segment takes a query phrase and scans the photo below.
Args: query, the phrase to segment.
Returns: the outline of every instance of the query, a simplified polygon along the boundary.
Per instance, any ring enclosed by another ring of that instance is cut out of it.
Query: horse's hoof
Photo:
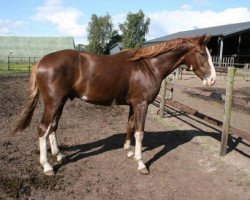
[[[147,168],[143,168],[138,170],[140,174],[147,175],[149,174],[149,172]]]
[[[47,176],[54,176],[55,174],[54,170],[48,170],[50,171],[46,171],[43,173]]]
[[[67,156],[61,153],[59,153],[56,157],[57,161],[59,162],[63,160],[63,159]]]
[[[66,164],[68,160],[69,159],[65,156],[64,155],[60,161],[58,161],[58,163],[65,164]]]
[[[127,152],[127,156],[128,158],[132,158],[134,156],[134,152],[131,150]]]

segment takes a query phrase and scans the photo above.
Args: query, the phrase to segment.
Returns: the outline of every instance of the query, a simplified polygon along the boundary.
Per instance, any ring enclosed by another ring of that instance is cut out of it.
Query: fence
[[[234,65],[234,57],[222,57],[222,58],[221,62],[219,56],[212,56],[212,60],[215,66],[222,67],[226,67],[230,66],[229,67]]]
[[[6,58],[1,58],[0,56],[0,70],[6,70],[11,71],[9,70],[26,71],[30,71],[32,65],[40,59],[42,57],[17,57],[9,56]]]
[[[186,65],[181,65],[180,67],[175,70],[173,74],[175,75],[174,78],[177,79],[182,79],[183,71],[183,70],[187,70],[185,72],[185,74],[194,74],[194,72],[193,71],[189,71],[189,70]],[[237,74],[241,76],[244,76],[245,81],[248,81],[249,80],[250,72],[249,74],[250,70],[250,65],[248,64],[244,64],[244,68],[237,68]],[[224,67],[220,67],[216,66],[215,69],[216,69],[216,73],[228,73],[228,67],[233,67],[228,65],[229,66]]]
[[[233,92],[233,87],[235,74],[247,76],[250,76],[250,71],[248,70],[238,70],[236,71],[235,67],[229,67],[228,70],[227,80],[228,80],[227,84],[225,100],[225,104],[223,122],[220,121],[204,114],[194,109],[187,106],[181,104],[170,99],[166,100],[165,93],[166,95],[166,85],[167,83],[165,79],[162,83],[162,84],[160,96],[157,97],[157,100],[160,101],[160,109],[159,111],[162,118],[164,117],[165,106],[170,106],[174,108],[182,111],[186,113],[194,116],[207,122],[217,126],[218,127],[222,129],[221,146],[220,151],[220,155],[223,156],[225,155],[227,151],[228,135],[230,133],[237,136],[247,140],[250,141],[250,133],[248,133],[230,126],[230,122],[232,105],[233,100],[232,96]]]
[[[250,67],[250,63],[239,63],[235,62],[235,60],[237,61],[236,57],[232,56],[226,56],[222,57],[221,62],[219,56],[212,56],[212,60],[214,64],[215,67],[224,68],[235,66],[236,68],[240,68],[249,69]],[[249,62],[249,59],[248,60]]]

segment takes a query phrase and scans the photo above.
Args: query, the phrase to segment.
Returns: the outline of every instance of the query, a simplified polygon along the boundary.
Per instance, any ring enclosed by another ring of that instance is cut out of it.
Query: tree
[[[88,30],[88,39],[89,43],[90,44],[86,45],[86,51],[89,51],[95,53],[102,54],[106,52],[107,48],[107,44],[110,40],[112,35],[113,30],[113,26],[111,20],[111,18],[109,14],[104,15],[106,16],[101,16],[99,17],[95,14],[93,14],[91,18],[91,20],[88,25],[87,32]]]
[[[140,11],[137,13],[133,13],[129,12],[127,15],[126,21],[122,24],[119,24],[119,27],[122,33],[122,38],[123,48],[128,48],[141,47],[143,43],[145,40],[145,36],[148,32],[149,24],[150,24],[150,20],[149,18],[145,19],[145,16],[142,10],[138,10]]]
[[[75,50],[80,51],[84,51],[86,47],[84,47],[86,46],[82,44],[78,44],[75,46]]]

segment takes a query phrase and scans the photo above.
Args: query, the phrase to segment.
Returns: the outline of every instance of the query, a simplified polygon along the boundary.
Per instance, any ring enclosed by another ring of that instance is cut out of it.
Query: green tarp
[[[6,62],[9,56],[10,57],[21,57],[25,58],[30,57],[42,57],[47,54],[53,52],[58,51],[64,49],[73,49],[75,48],[74,41],[73,37],[27,37],[7,36],[0,36],[0,62]]]

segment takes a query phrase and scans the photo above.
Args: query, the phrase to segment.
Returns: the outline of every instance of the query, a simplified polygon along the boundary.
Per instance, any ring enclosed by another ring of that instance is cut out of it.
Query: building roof
[[[122,47],[122,43],[120,42],[118,42],[116,43],[109,48],[110,50],[116,47],[116,46],[121,47]]]
[[[151,40],[144,42],[147,43],[155,43],[164,41],[181,37],[191,37],[200,36],[204,34],[207,34],[213,36],[221,36],[226,37],[239,33],[245,32],[250,30],[250,22],[244,22],[242,23],[231,24],[225,25],[217,26],[205,28],[191,30],[179,32],[165,36]]]
[[[0,36],[0,57],[7,57],[11,55],[11,56],[16,57],[41,57],[49,53],[57,51],[64,49],[74,49],[75,46],[73,37],[28,37],[8,36]]]

